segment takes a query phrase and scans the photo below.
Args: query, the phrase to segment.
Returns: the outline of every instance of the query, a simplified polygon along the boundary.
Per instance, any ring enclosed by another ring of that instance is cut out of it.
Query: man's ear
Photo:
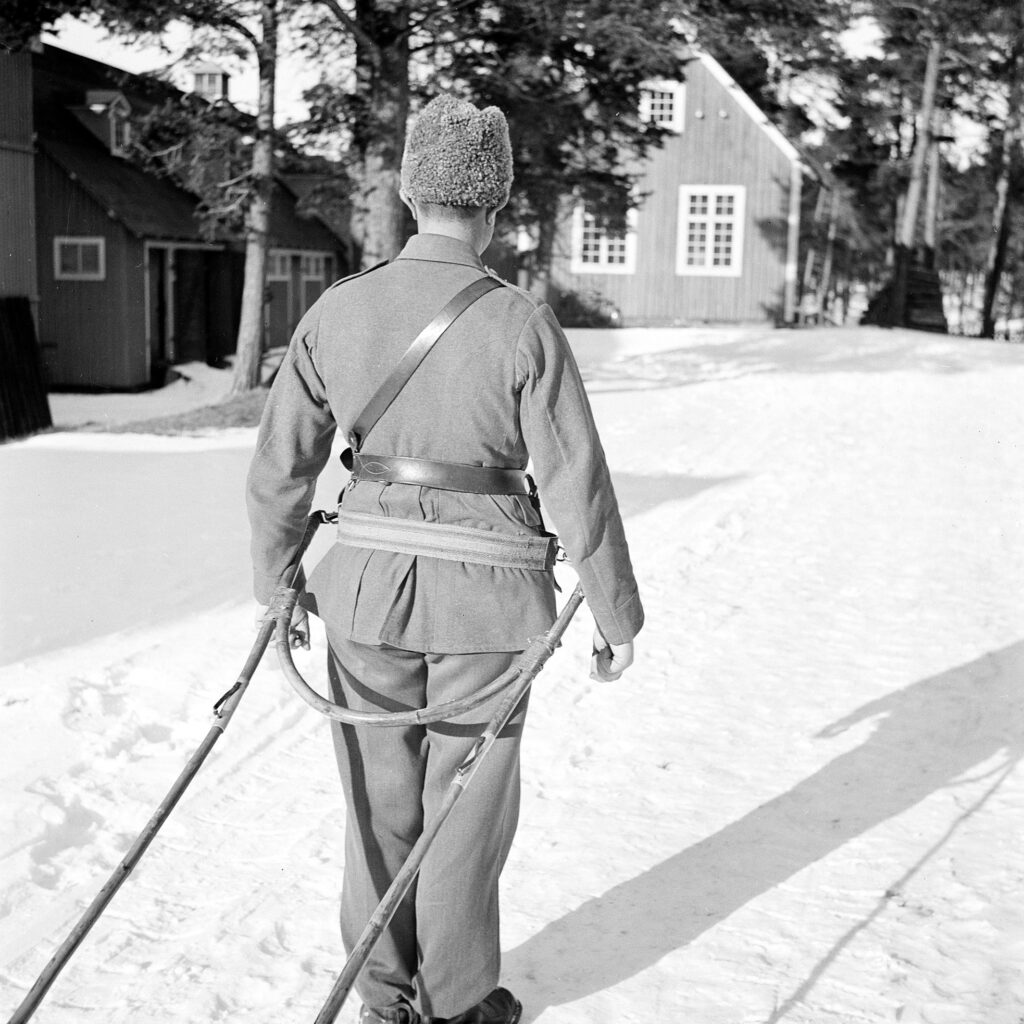
[[[502,207],[494,207],[492,208],[487,208],[485,212],[485,223],[489,226],[494,226],[496,222],[496,216]]]
[[[405,204],[410,211],[415,222],[418,221],[418,212],[416,202],[415,200],[408,196],[404,188],[400,188],[399,193],[401,201]]]

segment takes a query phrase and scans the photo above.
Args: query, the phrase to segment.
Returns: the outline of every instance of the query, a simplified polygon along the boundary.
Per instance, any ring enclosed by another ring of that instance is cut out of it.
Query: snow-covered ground
[[[1024,1017],[1024,771],[1024,347],[869,329],[651,333],[623,349],[612,336],[580,343],[649,615],[634,669],[614,686],[588,680],[588,615],[582,615],[536,684],[526,735],[523,821],[504,879],[504,981],[524,1000],[526,1024],[860,1024],[1019,1024]],[[211,705],[239,673],[253,636],[240,490],[254,435],[245,431],[196,439],[62,433],[0,447],[2,558],[0,838],[0,1014],[10,1014],[206,733]],[[34,1017],[41,1024],[312,1021],[343,961],[335,923],[345,821],[325,722],[295,698],[268,657],[209,763]],[[322,640],[299,666],[323,690]],[[342,472],[332,469],[321,490],[328,504]],[[115,415],[67,411],[65,423]],[[338,1019],[355,1021],[354,999]]]

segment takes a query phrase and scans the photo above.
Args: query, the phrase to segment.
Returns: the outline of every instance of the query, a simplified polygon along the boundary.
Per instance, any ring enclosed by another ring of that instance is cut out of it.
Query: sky
[[[164,68],[181,57],[190,40],[190,31],[179,23],[166,37],[167,48],[127,43],[112,37],[96,22],[65,17],[56,24],[54,33],[44,33],[43,40],[134,73],[142,73]],[[319,75],[302,60],[288,57],[286,36],[285,51],[277,81],[277,124],[302,121],[307,115],[307,107],[302,98],[303,92],[316,84]],[[230,99],[241,109],[254,114],[258,82],[254,62],[217,58],[231,74]],[[840,40],[851,55],[860,58],[880,55],[878,26],[869,18],[861,18],[851,24]],[[952,128],[959,142],[955,147],[961,164],[966,163],[983,140],[984,129],[958,118]],[[794,88],[794,96],[804,104],[813,102],[815,96],[828,96],[828,89],[818,81],[803,89]],[[186,66],[172,70],[172,79],[182,89],[190,89],[191,81]]]
[[[166,36],[166,49],[153,45],[144,45],[126,42],[111,36],[97,23],[65,16],[58,21],[53,32],[44,33],[43,41],[133,73],[146,73],[162,69],[181,58],[190,41],[190,30],[178,23]],[[318,76],[304,67],[302,61],[286,58],[276,83],[277,93],[278,124],[304,119],[307,109],[302,99],[302,92],[315,84]],[[258,80],[254,62],[243,62],[236,59],[218,57],[216,61],[231,73],[230,98],[238,108],[254,114]],[[186,66],[173,68],[172,79],[183,90],[191,87],[191,79]]]

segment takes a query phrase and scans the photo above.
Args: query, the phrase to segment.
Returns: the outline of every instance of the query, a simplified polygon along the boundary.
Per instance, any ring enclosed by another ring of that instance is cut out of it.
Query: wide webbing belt
[[[349,451],[350,468],[353,479],[360,480],[408,484],[469,493],[503,495],[532,493],[533,489],[528,475],[523,470],[478,466],[397,456],[381,456]]]
[[[535,570],[550,570],[555,562],[558,547],[556,537],[506,534],[482,529],[353,512],[339,508],[337,542],[345,546],[387,551],[484,565]]]

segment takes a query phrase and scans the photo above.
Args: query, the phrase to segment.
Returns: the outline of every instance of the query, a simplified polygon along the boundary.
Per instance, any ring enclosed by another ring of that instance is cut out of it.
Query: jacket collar
[[[396,259],[409,259],[466,265],[482,271],[484,267],[479,255],[467,243],[446,235],[432,234],[415,234],[409,240]]]

